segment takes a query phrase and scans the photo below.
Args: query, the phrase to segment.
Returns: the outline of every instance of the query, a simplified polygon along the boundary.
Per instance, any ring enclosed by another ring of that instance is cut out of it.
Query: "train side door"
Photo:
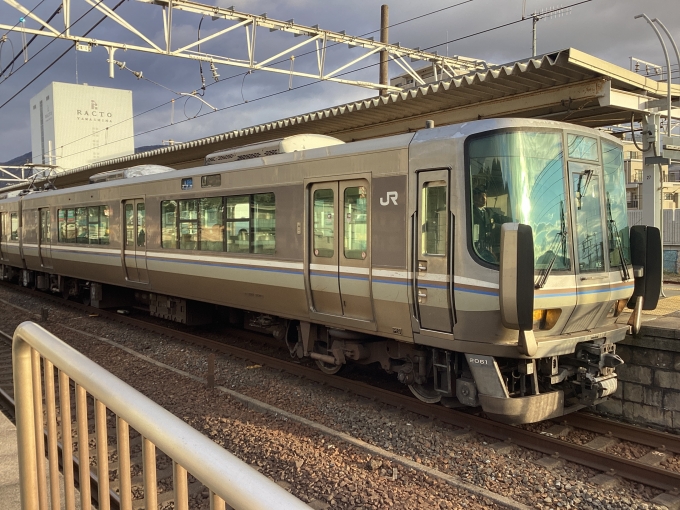
[[[451,307],[451,285],[450,264],[451,250],[450,233],[449,174],[448,170],[434,170],[417,172],[418,189],[415,243],[414,272],[414,297],[421,328],[431,330],[450,333],[453,325]]]
[[[126,200],[123,204],[123,216],[125,235],[125,241],[123,246],[124,256],[123,256],[127,280],[143,283],[148,283],[148,277],[146,261],[146,244],[145,203],[143,199],[136,199],[134,200]]]
[[[39,211],[39,220],[40,222],[38,236],[40,258],[42,267],[48,269],[52,268],[51,249],[51,223],[50,208],[41,208]]]
[[[369,182],[364,179],[349,180],[313,184],[310,189],[309,253],[309,278],[313,310],[320,313],[367,321],[373,321],[370,278],[370,203]]]

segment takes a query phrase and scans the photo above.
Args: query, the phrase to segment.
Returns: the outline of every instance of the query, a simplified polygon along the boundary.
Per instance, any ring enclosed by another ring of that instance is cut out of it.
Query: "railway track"
[[[680,436],[609,420],[587,413],[576,413],[562,418],[549,429],[542,432],[534,432],[528,427],[502,424],[474,414],[423,403],[411,396],[402,394],[336,375],[327,375],[316,369],[169,327],[152,322],[104,310],[96,309],[97,314],[124,324],[156,333],[265,366],[278,371],[283,371],[309,380],[345,391],[463,429],[457,433],[462,436],[473,432],[498,440],[490,446],[497,450],[514,446],[525,448],[543,453],[546,467],[562,461],[568,461],[594,469],[610,477],[618,477],[674,493],[680,486],[680,473],[663,467],[663,462],[673,454],[680,454]],[[604,451],[615,441],[629,441],[653,449],[639,459],[628,459]],[[568,434],[575,429],[593,432],[598,435],[589,443],[583,446],[569,441]],[[91,312],[95,309],[74,302],[67,302],[58,297],[37,293],[41,297],[84,311]],[[263,337],[259,334],[243,330],[232,330],[233,335],[240,341],[258,341]],[[22,288],[22,292],[34,292]]]

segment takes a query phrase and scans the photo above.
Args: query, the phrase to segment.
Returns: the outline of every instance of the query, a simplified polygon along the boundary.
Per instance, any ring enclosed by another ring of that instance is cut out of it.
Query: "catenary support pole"
[[[389,43],[389,7],[386,3],[381,6],[381,20],[380,39],[381,43]],[[389,55],[387,51],[384,50],[380,52],[380,62],[379,83],[382,85],[389,85],[388,60]],[[383,87],[380,91],[380,95],[387,95],[389,90]]]

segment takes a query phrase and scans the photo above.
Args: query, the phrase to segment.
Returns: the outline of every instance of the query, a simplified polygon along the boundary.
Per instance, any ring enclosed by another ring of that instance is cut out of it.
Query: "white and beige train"
[[[143,166],[94,176],[88,185],[60,190],[34,190],[0,198],[0,265],[2,278],[88,300],[101,307],[143,302],[154,315],[191,324],[222,318],[270,333],[287,344],[292,356],[313,358],[321,369],[332,374],[348,363],[378,363],[410,388],[421,400],[452,406],[478,406],[495,419],[516,423],[539,421],[600,402],[616,390],[616,343],[639,324],[640,309],[655,308],[660,281],[660,242],[656,228],[628,228],[621,143],[603,132],[562,123],[521,119],[499,119],[428,128],[413,133],[350,143],[319,135],[303,135],[211,154],[203,167],[181,170]],[[629,325],[619,316],[629,302],[635,308]]]

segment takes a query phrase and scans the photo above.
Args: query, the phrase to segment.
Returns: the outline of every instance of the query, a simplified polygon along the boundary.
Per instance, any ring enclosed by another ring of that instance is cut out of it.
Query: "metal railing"
[[[141,435],[142,481],[145,509],[158,509],[158,491],[156,446],[172,460],[172,489],[175,510],[189,510],[188,473],[209,489],[210,505],[212,510],[237,509],[309,509],[309,507],[272,481],[216,444],[208,438],[33,322],[24,322],[15,330],[13,342],[14,383],[22,510],[48,510],[48,491],[52,510],[60,510],[60,501],[58,443],[60,438],[63,447],[64,505],[65,510],[75,510],[74,471],[71,398],[75,397],[80,499],[81,510],[91,510],[90,455],[94,456],[98,486],[98,510],[110,510],[111,484],[117,484],[120,493],[114,498],[122,510],[133,510],[130,427]],[[110,450],[107,417],[112,419],[111,412],[115,417],[117,466],[115,478],[110,483],[109,458]],[[55,366],[58,373],[58,407],[55,379]],[[48,455],[48,470],[44,463],[46,442]],[[93,407],[88,411],[88,393],[93,400]],[[96,443],[94,454],[90,448],[93,438]],[[94,435],[90,431],[90,418],[94,423]],[[58,438],[58,415],[61,422]],[[42,440],[45,429],[47,440]]]

